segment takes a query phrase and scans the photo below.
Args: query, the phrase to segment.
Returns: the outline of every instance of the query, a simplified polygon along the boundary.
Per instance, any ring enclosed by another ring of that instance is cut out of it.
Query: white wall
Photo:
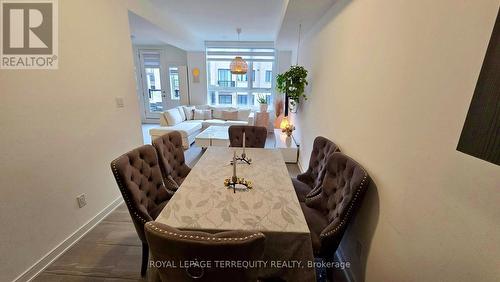
[[[277,74],[283,73],[287,71],[290,67],[292,64],[292,51],[286,50],[277,50]]]
[[[340,145],[341,149],[364,165],[376,184],[368,194],[362,210],[342,246],[348,258],[363,263],[352,268],[359,282],[365,273],[366,281],[498,281],[500,274],[499,220],[500,216],[500,167],[456,151],[456,147],[474,90],[499,7],[499,0],[466,1],[444,0],[439,1],[361,0],[352,1],[340,0],[325,16],[312,32],[304,38],[298,62],[310,70],[308,93],[309,100],[301,104],[298,115],[293,118],[299,127],[297,134],[301,141],[300,162],[307,165],[314,137],[318,135],[326,136]]]
[[[74,0],[59,2],[59,70],[0,70],[0,127],[2,132],[0,136],[0,252],[0,281],[10,281],[19,275],[120,196],[109,166],[112,159],[142,143],[139,108],[135,87],[131,45],[125,1],[101,1]],[[76,196],[86,193],[88,205],[81,209],[77,207]],[[125,108],[116,108],[114,99],[118,96],[123,97]]]
[[[208,103],[207,96],[207,84],[206,61],[206,55],[204,51],[191,51],[187,53],[188,69],[190,100],[190,105],[203,105]],[[199,77],[199,82],[193,82],[193,74],[192,72],[194,68],[198,68],[200,72]]]

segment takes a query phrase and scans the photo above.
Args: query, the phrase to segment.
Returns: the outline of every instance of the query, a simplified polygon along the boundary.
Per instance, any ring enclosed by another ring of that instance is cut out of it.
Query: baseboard
[[[344,268],[343,271],[345,277],[348,282],[356,282],[356,281],[353,274],[351,270],[351,268]],[[337,261],[341,262],[345,262],[346,260],[343,254],[342,248],[339,246],[336,253],[335,254]]]
[[[38,261],[23,273],[12,281],[19,282],[30,281],[33,279],[59,257],[67,250],[76,243],[99,223],[108,215],[113,211],[123,202],[123,198],[121,196],[116,199],[90,220],[45,255]]]

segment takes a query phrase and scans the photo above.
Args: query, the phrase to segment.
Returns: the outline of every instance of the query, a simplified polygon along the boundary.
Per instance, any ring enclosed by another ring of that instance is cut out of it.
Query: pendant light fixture
[[[248,70],[248,65],[246,61],[240,56],[236,56],[231,62],[230,67],[230,72],[233,74],[239,75],[246,74]],[[240,39],[241,28],[237,28],[236,30],[238,35],[238,43]]]

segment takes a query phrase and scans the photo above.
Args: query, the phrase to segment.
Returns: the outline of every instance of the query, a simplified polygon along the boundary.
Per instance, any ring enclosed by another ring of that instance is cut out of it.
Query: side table
[[[274,129],[275,141],[275,148],[279,149],[281,152],[283,156],[283,158],[286,163],[297,163],[298,155],[298,151],[299,149],[293,138],[294,137],[289,137],[279,129]]]

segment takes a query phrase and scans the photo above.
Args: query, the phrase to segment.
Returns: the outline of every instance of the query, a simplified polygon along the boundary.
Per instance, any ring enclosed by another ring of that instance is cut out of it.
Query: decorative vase
[[[297,113],[297,110],[298,104],[295,100],[289,99],[289,111],[293,113]]]
[[[260,112],[267,112],[268,106],[268,104],[260,104]]]

